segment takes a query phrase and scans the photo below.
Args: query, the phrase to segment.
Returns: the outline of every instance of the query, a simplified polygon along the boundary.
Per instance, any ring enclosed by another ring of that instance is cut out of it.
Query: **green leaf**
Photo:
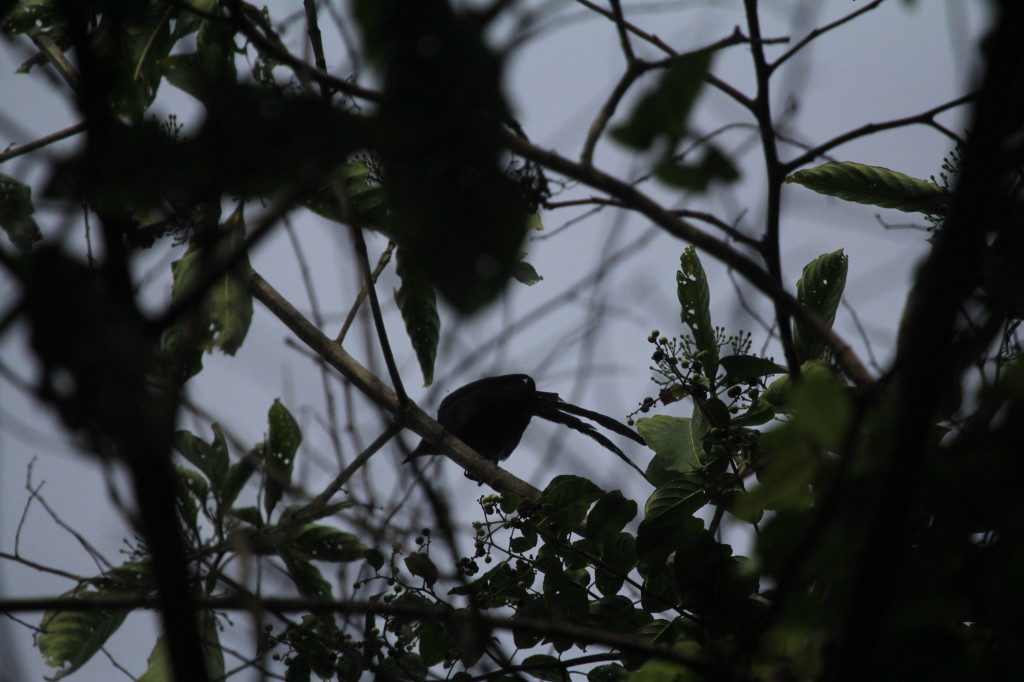
[[[361,542],[357,536],[327,525],[308,524],[293,542],[294,546],[315,560],[331,562],[351,562],[365,557],[368,547]]]
[[[605,541],[602,546],[601,559],[607,567],[600,565],[595,568],[594,582],[599,591],[605,595],[614,595],[618,593],[624,583],[624,579],[636,565],[637,561],[636,544],[635,538],[629,533],[623,532],[612,542]]]
[[[201,439],[186,431],[180,431],[175,434],[174,446],[186,459],[206,475],[215,489],[220,486],[228,469],[228,450],[225,438],[218,424],[214,423],[212,429],[214,436],[212,443],[208,444]]]
[[[635,502],[624,497],[620,491],[616,490],[609,493],[600,498],[594,505],[587,518],[587,526],[588,536],[603,544],[613,541],[626,525],[630,521],[636,516],[638,509]]]
[[[522,672],[534,678],[551,682],[563,682],[568,679],[567,668],[561,664],[558,658],[544,654],[535,654],[525,658],[520,665]]]
[[[591,504],[602,496],[603,491],[587,479],[575,476],[561,475],[555,477],[543,491],[538,501],[546,521],[554,525],[557,533],[564,534],[575,530],[582,523]]]
[[[530,286],[536,284],[543,280],[543,276],[539,275],[533,266],[522,259],[526,254],[521,254],[519,259],[514,263],[512,271],[512,276],[521,283]]]
[[[616,663],[598,665],[587,672],[587,682],[621,682],[628,679],[629,673],[627,669],[620,664]]]
[[[397,273],[403,284],[394,294],[395,300],[401,313],[409,337],[419,362],[425,385],[431,384],[433,379],[434,365],[439,339],[441,324],[437,309],[435,292],[432,284],[413,269],[407,267],[405,251],[401,246],[396,253]]]
[[[717,179],[728,182],[739,178],[739,173],[729,158],[716,148],[709,145],[698,162],[694,164],[685,164],[678,162],[674,156],[667,155],[655,168],[655,176],[670,185],[680,188],[701,192],[705,191],[712,180]]]
[[[5,232],[12,243],[19,249],[23,251],[29,251],[33,244],[42,239],[42,234],[36,222],[32,216],[34,212],[34,206],[31,200],[31,187],[8,176],[0,173],[0,228]]]
[[[692,515],[705,504],[707,500],[702,481],[693,475],[681,475],[658,487],[649,499],[645,507],[645,517],[638,528],[637,539],[637,553],[640,560],[648,562],[658,557],[663,557],[684,545],[703,529],[703,523]]]
[[[703,83],[710,66],[712,51],[703,50],[685,55],[673,60],[663,73],[656,87],[638,102],[631,113],[628,122],[612,130],[612,136],[622,144],[638,149],[649,149],[659,137],[669,138],[671,148],[686,132],[686,121]]]
[[[218,491],[222,505],[229,507],[234,503],[245,484],[254,472],[255,467],[250,458],[245,457],[234,464],[230,466],[224,478],[223,483]]]
[[[209,611],[203,610],[198,613],[199,624],[201,639],[201,645],[209,679],[214,680],[223,678],[225,671],[223,651],[219,644],[219,632],[215,618]],[[166,635],[160,635],[147,660],[148,668],[139,678],[139,682],[174,682],[173,667],[166,641]]]
[[[264,507],[268,516],[280,500],[285,489],[290,485],[295,456],[302,439],[301,432],[297,423],[279,399],[275,400],[268,413],[269,435],[265,445],[267,476],[264,493]]]
[[[198,53],[169,55],[162,60],[163,74],[168,81],[172,85],[197,99],[202,100],[205,94],[207,85],[200,67],[200,57]]]
[[[723,385],[734,385],[746,380],[779,374],[788,373],[789,369],[768,359],[752,355],[731,355],[720,358],[720,363],[726,374]]]
[[[6,32],[16,34],[26,33],[35,29],[47,31],[54,28],[58,23],[62,23],[63,15],[55,5],[54,0],[22,0],[17,3],[4,23],[2,28]]]
[[[429,587],[434,585],[439,577],[438,569],[431,559],[426,554],[420,553],[415,553],[405,557],[404,562],[407,569],[414,575],[421,577]]]
[[[106,641],[122,624],[129,611],[125,609],[110,609],[94,608],[80,611],[46,611],[40,622],[40,632],[37,637],[37,645],[47,665],[61,670],[47,680],[55,681],[73,673],[90,660]],[[103,591],[85,590],[77,587],[60,596],[66,598],[101,595]]]
[[[205,478],[199,473],[191,469],[183,467],[175,467],[178,477],[177,496],[180,515],[188,527],[194,534],[198,532],[198,506],[204,504],[210,488]]]
[[[308,597],[321,598],[331,598],[331,585],[322,575],[318,568],[309,561],[309,557],[300,550],[292,545],[282,545],[279,553],[285,564],[289,576],[301,594]]]
[[[647,469],[647,476],[656,486],[669,480],[679,473],[697,472],[702,470],[704,463],[702,441],[707,429],[694,423],[691,419],[664,415],[658,415],[648,418],[642,418],[637,421],[637,429],[648,445],[656,453]]]
[[[846,282],[848,266],[848,258],[841,249],[831,253],[823,254],[804,267],[802,275],[797,284],[797,297],[800,302],[831,326],[834,321]],[[823,341],[807,327],[798,321],[794,326],[794,341],[800,362],[824,358],[826,349]]]
[[[697,357],[703,365],[703,375],[713,381],[717,373],[719,359],[718,340],[711,322],[710,305],[710,294],[707,279],[695,249],[692,245],[684,250],[680,259],[681,268],[677,273],[677,294],[681,307],[680,320],[690,328],[698,349]]]
[[[164,354],[184,365],[187,376],[193,376],[201,367],[201,352],[211,352],[217,347],[231,356],[241,345],[248,331],[252,317],[252,299],[249,284],[251,270],[247,255],[242,255],[224,275],[208,286],[195,313],[186,316],[167,332],[164,341]],[[245,227],[242,211],[243,205],[239,204],[238,208],[218,229],[218,237],[212,247],[197,239],[193,240],[183,257],[172,263],[173,282],[172,289],[172,301],[179,301],[193,292],[205,280],[209,270],[237,252],[245,243]]]
[[[909,212],[917,212],[932,215],[943,215],[948,209],[951,196],[946,190],[931,182],[914,178],[892,170],[850,162],[831,162],[815,168],[798,171],[787,177],[785,182],[799,184],[816,192],[849,201]]]

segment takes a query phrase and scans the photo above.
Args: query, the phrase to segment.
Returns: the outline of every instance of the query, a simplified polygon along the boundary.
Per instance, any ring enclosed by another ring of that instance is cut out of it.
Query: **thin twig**
[[[364,285],[354,301],[335,340],[339,345],[343,342],[360,308],[366,297],[366,290]],[[371,278],[373,282],[377,281],[380,275],[389,262],[396,247],[395,242],[389,241],[388,245],[379,257]]]
[[[861,15],[878,7],[884,0],[874,0],[868,4],[831,23],[813,30],[806,36],[773,62],[767,65],[769,73],[774,72],[778,67],[797,53],[813,40],[830,31],[837,28]]]
[[[876,124],[867,124],[838,136],[809,150],[797,157],[782,164],[782,172],[787,175],[833,148],[852,140],[886,130],[917,124],[935,125],[933,119],[936,115],[945,111],[971,102],[976,99],[977,93],[969,93],[921,113]],[[941,132],[946,130],[940,127]]]
[[[242,7],[243,3],[236,0],[230,0],[231,14],[230,21],[237,28],[259,49],[290,67],[302,78],[309,78],[317,82],[322,87],[327,87],[350,96],[373,102],[380,102],[381,94],[332,75],[323,70],[296,57],[264,35],[248,20]],[[222,21],[223,17],[210,15]]]
[[[318,23],[317,9],[315,0],[303,0],[303,3],[307,21],[307,31],[314,56],[316,67],[321,71],[326,73],[327,69],[322,40],[322,35]],[[324,100],[330,102],[332,93],[330,86],[320,82],[321,95]]]
[[[82,122],[36,140],[6,151],[0,154],[0,163],[34,151],[47,146],[53,143],[78,134],[86,130],[86,123]]]
[[[620,0],[610,0],[614,21],[619,38],[621,47],[627,63],[627,68],[633,64],[636,58],[630,41],[628,31],[625,25],[625,21]]]

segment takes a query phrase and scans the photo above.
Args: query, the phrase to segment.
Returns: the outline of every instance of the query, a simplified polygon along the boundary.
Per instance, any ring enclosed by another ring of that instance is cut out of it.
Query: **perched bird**
[[[565,402],[555,393],[537,391],[534,380],[526,374],[511,374],[481,379],[470,383],[450,393],[440,404],[437,419],[439,423],[485,458],[496,463],[508,458],[518,445],[525,430],[534,416],[566,426],[589,436],[621,458],[634,468],[643,473],[618,447],[591,425],[573,415],[585,417],[608,429],[642,444],[646,443],[636,432],[612,418]],[[424,438],[406,460],[423,455],[440,454],[438,447]]]

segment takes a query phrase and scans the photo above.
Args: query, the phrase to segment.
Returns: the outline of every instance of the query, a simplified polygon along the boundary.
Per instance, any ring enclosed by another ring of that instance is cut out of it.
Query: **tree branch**
[[[798,319],[819,336],[832,351],[837,363],[856,385],[867,385],[873,383],[873,378],[860,361],[850,346],[823,320],[803,305],[761,267],[717,238],[702,231],[678,217],[632,186],[593,167],[586,167],[550,151],[544,150],[511,135],[505,135],[505,143],[513,152],[615,197],[626,207],[638,212],[669,233],[691,244],[733,268],[773,301],[778,302],[786,312]]]
[[[512,492],[528,500],[536,500],[540,494],[539,490],[483,458],[457,438],[445,431],[443,427],[411,401],[404,411],[396,393],[311,323],[258,274],[253,271],[250,283],[252,293],[306,345],[325,361],[337,370],[359,390],[380,407],[397,417],[401,413],[408,427],[420,436],[436,441],[449,457],[478,480],[486,483],[496,490]]]

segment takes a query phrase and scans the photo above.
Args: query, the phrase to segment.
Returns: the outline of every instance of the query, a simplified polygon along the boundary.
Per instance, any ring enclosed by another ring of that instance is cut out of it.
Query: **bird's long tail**
[[[594,426],[577,418],[574,414],[585,417],[610,430],[628,437],[641,444],[646,444],[641,437],[626,426],[607,416],[565,402],[555,393],[538,392],[539,404],[535,415],[543,419],[566,426],[590,437],[620,458],[646,478],[645,473],[622,452],[612,441],[596,430]]]

